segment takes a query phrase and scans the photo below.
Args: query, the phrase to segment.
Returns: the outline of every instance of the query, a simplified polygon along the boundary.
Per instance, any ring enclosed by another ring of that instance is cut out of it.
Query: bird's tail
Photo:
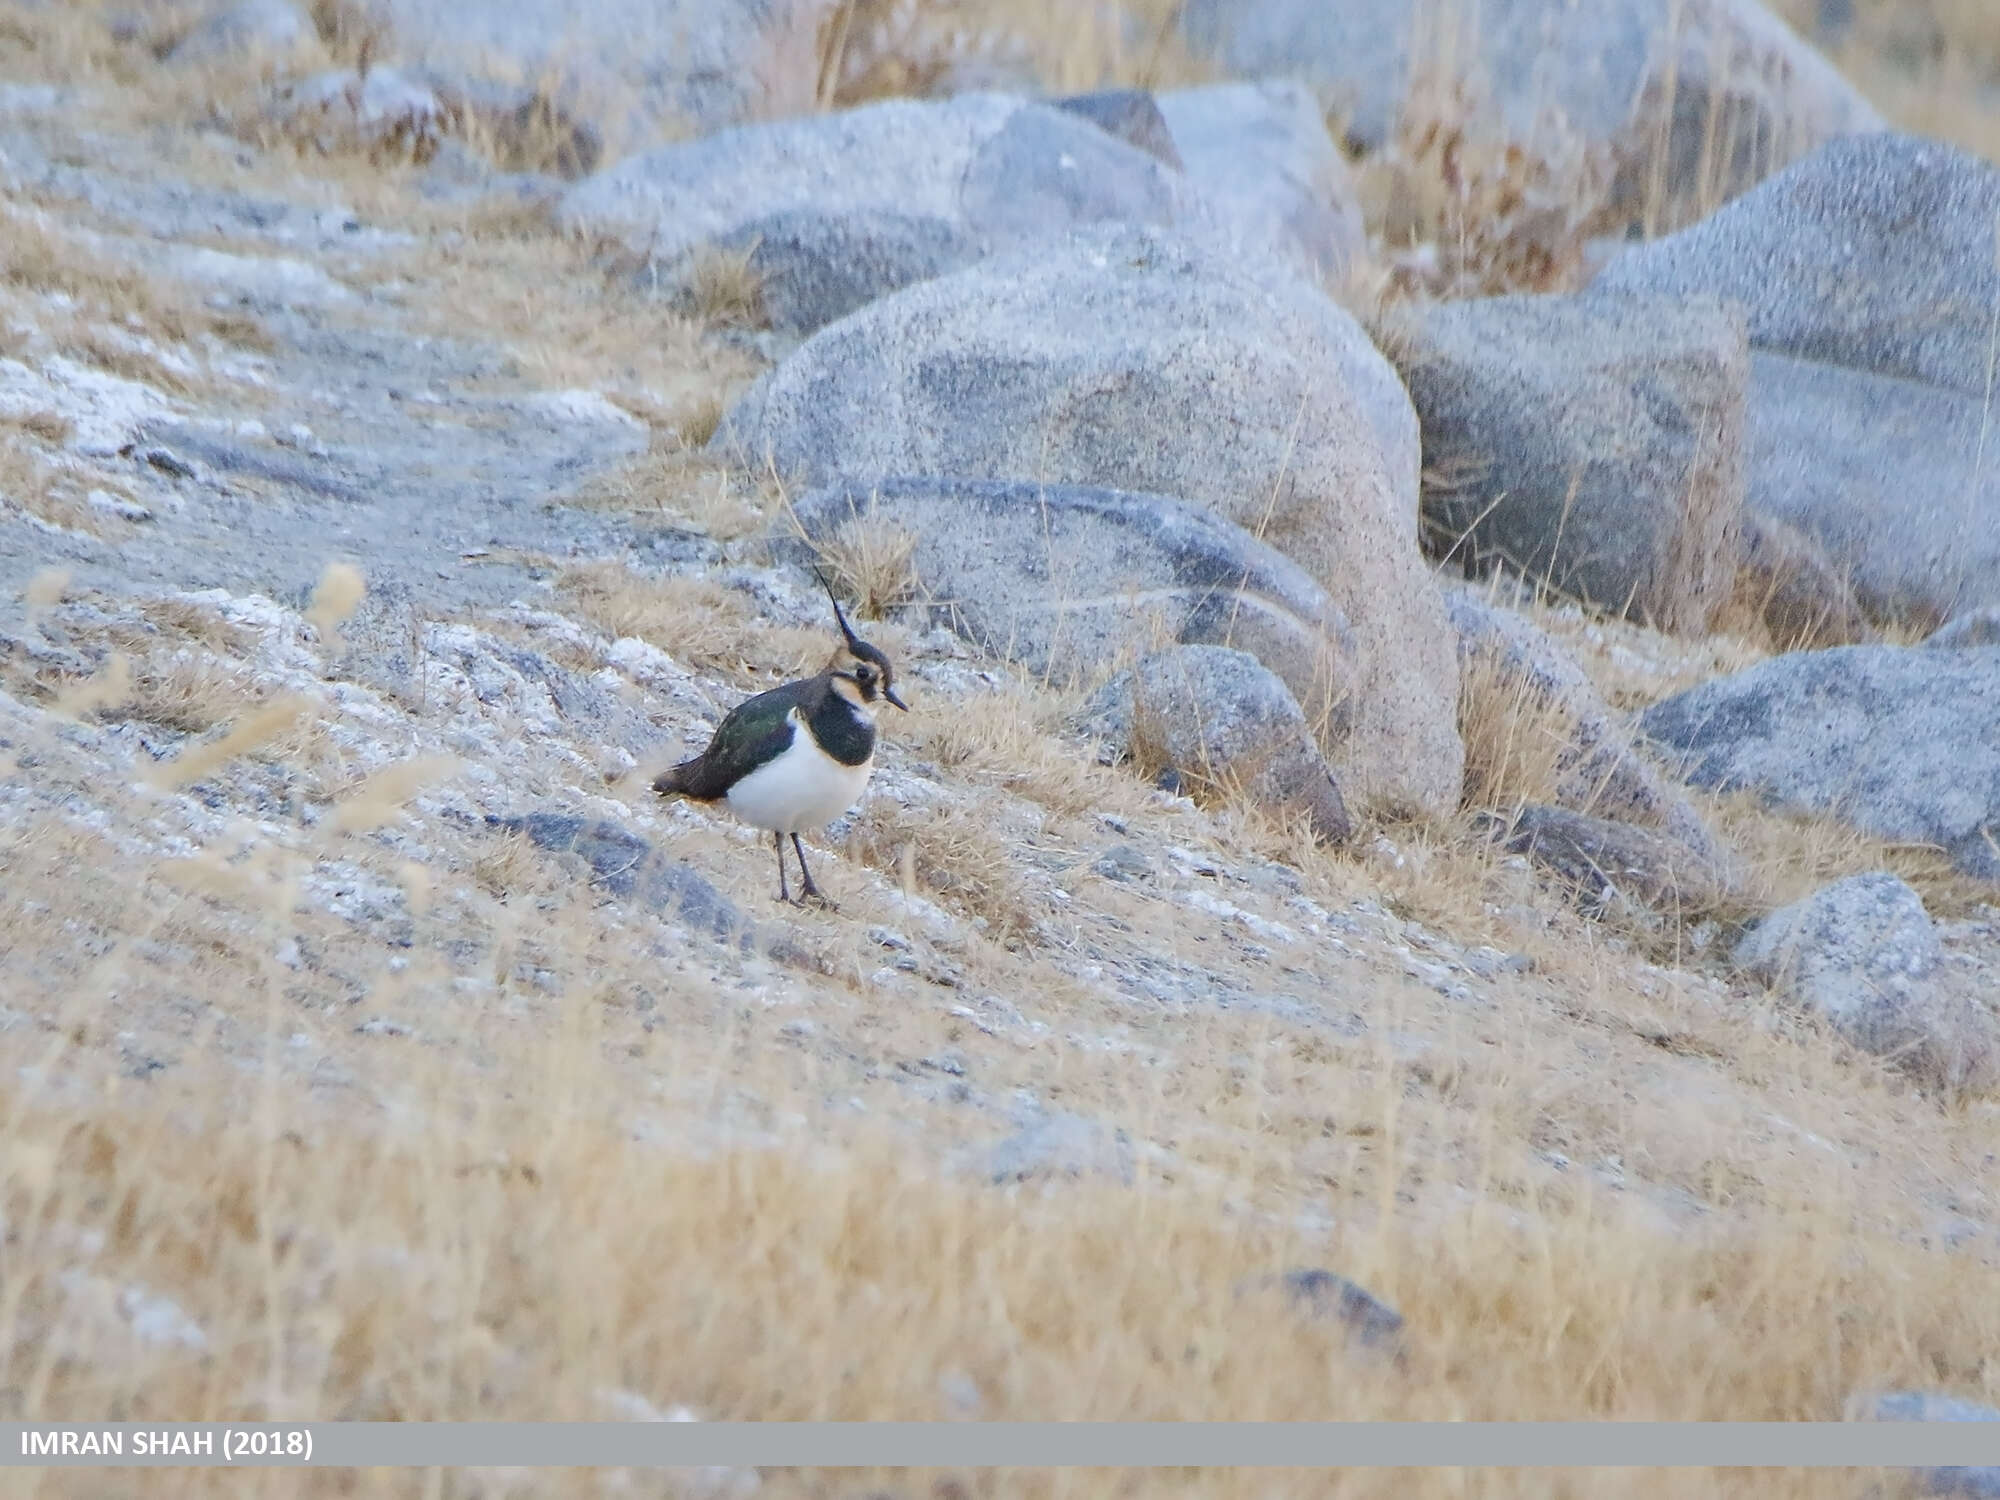
[[[690,776],[700,764],[701,757],[696,757],[661,772],[652,780],[651,787],[657,793],[664,796],[682,795],[688,791]]]

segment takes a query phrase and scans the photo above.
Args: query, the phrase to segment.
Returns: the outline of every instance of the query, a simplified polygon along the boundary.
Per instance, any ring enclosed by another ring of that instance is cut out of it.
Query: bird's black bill
[[[901,710],[908,712],[908,707],[896,694],[893,689],[885,687],[883,691],[883,696],[887,701]]]

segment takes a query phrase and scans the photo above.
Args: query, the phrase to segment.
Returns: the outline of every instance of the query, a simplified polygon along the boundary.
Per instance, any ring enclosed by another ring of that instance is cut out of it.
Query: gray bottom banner
[[[9,1466],[156,1465],[790,1467],[1337,1467],[1919,1467],[2000,1466],[2000,1424],[1946,1423],[880,1423],[615,1423],[0,1424],[0,1461]]]

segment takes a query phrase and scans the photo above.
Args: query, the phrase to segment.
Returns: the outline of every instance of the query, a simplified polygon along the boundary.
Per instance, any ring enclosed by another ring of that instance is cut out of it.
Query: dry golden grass
[[[474,325],[509,347],[521,365],[520,375],[502,381],[508,389],[584,388],[595,390],[648,423],[675,451],[692,453],[712,435],[729,403],[757,372],[756,360],[736,347],[705,335],[714,326],[681,314],[651,293],[629,254],[619,247],[558,233],[543,211],[524,212],[514,203],[496,210],[470,206],[410,205],[404,197],[398,211],[413,216],[421,232],[413,249],[377,258],[369,274],[399,285],[419,327],[440,336],[453,336]]]
[[[240,655],[248,645],[248,634],[226,620],[212,605],[183,597],[164,596],[135,601],[135,608],[145,620],[164,634],[175,636],[219,656]]]
[[[989,937],[1003,944],[1018,943],[1047,911],[1047,902],[1036,898],[1024,877],[1008,840],[981,812],[959,805],[904,807],[879,802],[865,817],[857,819],[839,847],[843,857],[876,870],[901,885],[912,881],[910,893],[923,896],[985,925]]]
[[[62,928],[31,897],[67,866],[102,863],[90,833],[31,831],[0,901],[8,952],[35,955],[45,1027],[0,1042],[88,1102],[9,1082],[0,1191],[21,1237],[0,1315],[0,1382],[35,1416],[611,1417],[606,1391],[721,1417],[936,1417],[968,1378],[986,1417],[1828,1416],[1859,1384],[1923,1379],[1978,1390],[2000,1286],[1990,1266],[1897,1237],[1907,1206],[1729,1111],[1774,1107],[1808,1131],[1884,1152],[1867,1170],[1890,1175],[1976,1147],[1981,1119],[1944,1116],[1836,1057],[1677,1000],[1624,990],[1618,958],[1567,938],[1553,1016],[1534,1003],[1418,1067],[1377,1049],[1217,1011],[1194,1048],[1169,1016],[1141,1023],[1140,1047],[1178,1053],[1170,1069],[1132,1071],[1126,1050],[1000,1041],[922,1007],[870,1002],[867,969],[809,991],[840,1046],[805,1056],[778,1035],[786,1013],[695,980],[664,992],[614,906],[596,905],[517,839],[469,847],[470,891],[435,869],[445,901],[412,902],[418,944],[399,972],[341,925],[296,909],[293,880],[315,858],[384,859],[331,819],[319,845],[254,866],[153,860],[65,905]],[[1007,1191],[939,1175],[917,1149],[925,1133],[965,1126],[835,1061],[847,1045],[880,1059],[960,1049],[983,1087],[1032,1080],[1173,1150],[1128,1187],[1092,1179]],[[840,852],[990,922],[989,942],[1020,941],[1047,917],[993,808],[959,801],[942,813],[868,808]],[[202,983],[252,1071],[210,1074],[198,1035],[158,1081],[135,1086],[84,1003],[115,965],[134,995]],[[1333,1263],[1398,1303],[1409,1319],[1410,1364],[1351,1376],[1339,1338],[1238,1284],[1297,1263]],[[635,1140],[620,1078],[650,1069],[659,1111],[694,1128],[750,1093],[756,1118],[805,1120],[812,1148],[735,1145],[691,1153]],[[939,713],[921,746],[967,795],[1039,736],[999,701],[984,723]],[[1638,1199],[1532,1164],[1546,1150],[1585,1162],[1604,1152],[1709,1204],[1706,1226],[1663,1234]],[[964,955],[981,982],[1029,998],[1075,990],[1068,1026],[1095,1029],[1101,1004],[1022,953],[982,945]],[[171,1299],[205,1335],[205,1352],[136,1343],[114,1303],[132,1285]],[[366,1068],[382,1106],[329,1108],[283,1061],[299,1028],[336,1069]],[[343,1004],[323,1023],[312,1000],[362,964],[369,1010],[436,1038],[480,1036],[477,1067],[452,1043],[356,1033]],[[1721,1113],[1648,1082],[1663,1058],[1693,1059],[1735,1103]],[[1144,901],[1114,910],[1167,960],[1187,946],[1186,915]],[[530,1007],[497,1029],[448,980],[479,975]],[[1424,1027],[1425,1002],[1386,979],[1375,1000],[1382,1023]],[[978,1480],[996,1494],[1099,1493],[1026,1474]],[[328,956],[296,974],[270,958],[293,932]],[[1480,1493],[1561,1493],[1567,1481],[1494,1476]],[[1319,900],[1353,875],[1317,859],[1302,868]],[[859,1089],[888,1113],[827,1113],[823,1100]],[[671,1048],[650,1045],[650,992],[674,1019]],[[196,969],[160,968],[146,944],[188,946]],[[1300,1228],[1299,1211],[1337,1206],[1333,1239]],[[813,1476],[770,1475],[775,1492],[824,1493]],[[768,880],[767,862],[738,844],[745,887]],[[1591,1081],[1582,1061],[1610,1046],[1614,1076]],[[388,1104],[401,1096],[429,1101],[416,1129]],[[1231,1494],[1241,1480],[1211,1475],[1189,1493]],[[1431,1480],[1399,1476],[1383,1493],[1432,1493]],[[880,897],[841,891],[865,924]]]
[[[736,541],[765,530],[782,505],[778,490],[704,454],[699,448],[721,418],[721,402],[713,396],[689,410],[667,411],[621,402],[652,427],[646,452],[592,475],[568,498],[576,505],[671,520],[720,541]]]
[[[20,329],[39,329],[42,347],[139,384],[181,395],[211,390],[219,384],[206,359],[211,346],[262,351],[270,348],[267,331],[253,317],[209,308],[195,288],[100,249],[62,221],[76,218],[79,205],[0,200],[0,312],[14,313],[8,353],[27,352]]]
[[[557,580],[557,590],[578,619],[611,637],[634,636],[651,643],[683,663],[745,681],[774,675],[786,680],[822,668],[837,641],[826,632],[759,624],[749,597],[706,578],[677,575],[649,578],[616,563],[599,563],[567,569]]]
[[[1834,61],[1889,118],[1901,127],[1951,141],[2000,163],[2000,100],[1993,91],[2000,82],[2000,12],[1979,0],[1853,0],[1852,23],[1830,53]],[[1817,0],[1774,0],[1773,8],[1807,36],[1814,35]]]

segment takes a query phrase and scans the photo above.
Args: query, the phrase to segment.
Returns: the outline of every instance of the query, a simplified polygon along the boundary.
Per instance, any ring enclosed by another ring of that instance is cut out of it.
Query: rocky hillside
[[[1979,154],[2000,31],[1943,15],[1930,64],[1869,4],[1776,15],[1750,0],[1309,5],[1043,6],[790,0],[483,8],[404,0],[0,4],[0,1386],[8,1418],[1879,1418],[2000,1406],[2000,446],[1993,437],[2000,172]],[[779,906],[765,836],[647,786],[748,694],[822,668],[838,640],[816,564],[895,665],[900,694],[866,798],[808,847],[835,910]],[[742,1472],[674,1476],[465,1471],[450,1494],[1137,1494],[1107,1475]],[[1353,1493],[1985,1494],[1991,1475],[1350,1476]],[[1954,146],[1885,79],[1961,82]],[[1186,1474],[1176,1492],[1325,1494],[1325,1479]],[[327,1492],[435,1492],[389,1473],[316,1478]],[[101,1476],[51,1470],[40,1492],[102,1495]]]

